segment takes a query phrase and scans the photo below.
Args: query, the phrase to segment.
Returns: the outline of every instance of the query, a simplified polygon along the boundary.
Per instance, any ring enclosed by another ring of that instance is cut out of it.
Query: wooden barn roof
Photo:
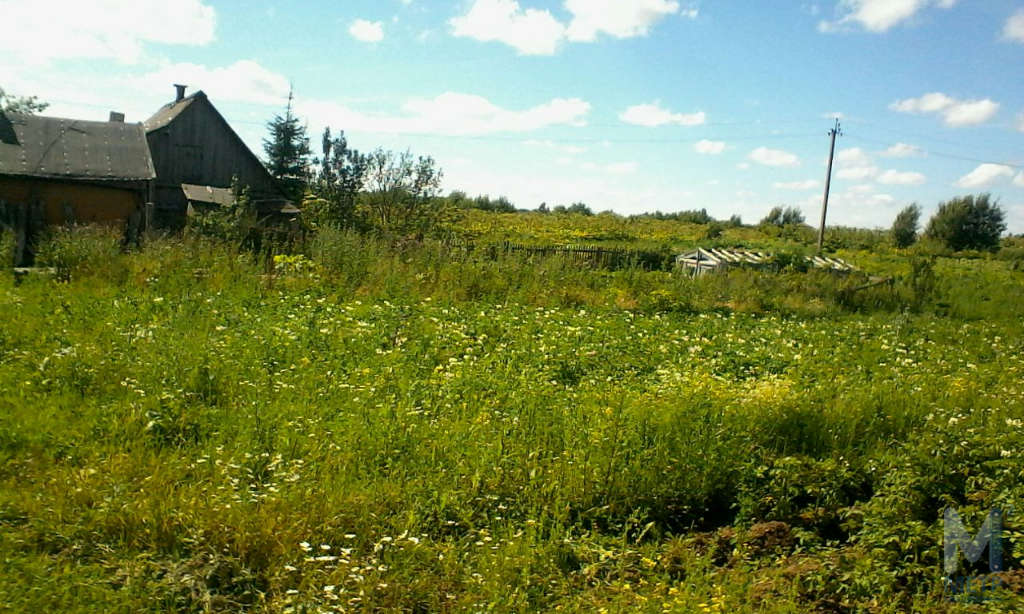
[[[185,97],[181,100],[168,103],[164,105],[148,119],[143,124],[146,132],[148,133],[166,126],[191,105],[193,101],[200,98],[206,99],[205,93],[200,90],[189,96]]]
[[[153,179],[156,175],[142,124],[136,123],[90,121],[0,112],[0,175],[12,175],[32,177],[85,180],[111,180],[124,181]]]

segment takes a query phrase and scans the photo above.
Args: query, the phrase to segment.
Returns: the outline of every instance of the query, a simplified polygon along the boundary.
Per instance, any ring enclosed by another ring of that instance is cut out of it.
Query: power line
[[[993,164],[1010,167],[1016,169],[1024,169],[1024,165],[1004,162],[998,162],[991,160],[935,151],[930,149],[921,150],[931,156],[946,158],[962,161],[966,161],[984,164]],[[889,144],[889,141],[884,141],[852,135],[845,135],[849,138],[859,141],[870,143],[885,145]]]

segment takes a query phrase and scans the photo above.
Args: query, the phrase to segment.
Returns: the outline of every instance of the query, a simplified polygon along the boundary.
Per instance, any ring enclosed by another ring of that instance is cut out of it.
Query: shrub
[[[991,201],[989,193],[976,196],[970,195],[956,198],[940,204],[937,213],[930,219],[924,236],[943,242],[946,246],[955,251],[970,249],[998,251],[1000,236],[1006,230],[1005,213],[995,202]]]
[[[41,266],[54,268],[58,278],[67,281],[74,277],[92,275],[98,275],[115,278],[126,270],[120,261],[121,235],[114,227],[91,225],[89,226],[63,227],[53,229],[41,238],[36,248],[36,263]]]

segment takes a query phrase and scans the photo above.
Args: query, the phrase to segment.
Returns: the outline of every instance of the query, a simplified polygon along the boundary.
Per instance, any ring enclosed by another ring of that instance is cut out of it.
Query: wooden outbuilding
[[[223,190],[229,190],[235,177],[241,186],[248,187],[251,199],[261,212],[276,213],[289,206],[286,197],[263,164],[231,127],[202,90],[185,97],[185,86],[176,85],[176,100],[165,105],[144,123],[146,134],[156,171],[155,194],[154,198],[156,223],[161,226],[175,228],[184,224],[190,201],[218,205],[225,198]]]
[[[16,238],[15,266],[32,262],[32,238],[45,225],[80,223],[102,223],[120,225],[133,236],[141,228],[143,213],[151,182],[156,176],[142,124],[123,122],[123,115],[111,113],[112,121],[102,122],[0,112],[0,222],[14,230]]]
[[[701,275],[714,271],[720,271],[735,267],[754,268],[770,268],[774,263],[774,257],[771,253],[753,250],[741,249],[709,248],[698,248],[676,256],[676,265],[694,275]],[[853,265],[839,258],[817,255],[805,257],[805,260],[809,267],[838,272],[851,272],[857,270]]]

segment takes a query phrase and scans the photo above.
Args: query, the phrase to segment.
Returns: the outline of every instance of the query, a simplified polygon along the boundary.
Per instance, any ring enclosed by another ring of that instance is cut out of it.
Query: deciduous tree
[[[926,237],[940,241],[954,251],[970,249],[985,250],[998,250],[1001,235],[1007,228],[1004,211],[991,199],[989,194],[958,197],[940,204],[938,210],[929,221],[925,233]]]
[[[891,232],[894,245],[899,248],[907,248],[916,241],[921,209],[916,203],[905,207],[897,216],[894,222]]]

